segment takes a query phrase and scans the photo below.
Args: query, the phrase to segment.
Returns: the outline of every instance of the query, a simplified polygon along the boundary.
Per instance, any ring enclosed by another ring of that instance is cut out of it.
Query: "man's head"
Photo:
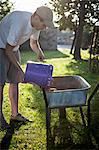
[[[53,20],[53,14],[50,8],[49,8],[45,6],[42,6],[38,8],[37,9],[35,12],[32,16],[31,22],[33,27],[37,29],[37,30],[41,30],[47,28],[45,27],[52,28],[54,27]]]

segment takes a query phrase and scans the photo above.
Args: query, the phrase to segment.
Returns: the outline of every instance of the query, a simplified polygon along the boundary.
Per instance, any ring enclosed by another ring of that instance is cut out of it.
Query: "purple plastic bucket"
[[[51,85],[50,84],[52,80],[52,78],[53,66],[48,64],[44,64],[32,62],[27,62],[27,64],[25,74],[24,83],[34,83],[42,87],[46,87]]]

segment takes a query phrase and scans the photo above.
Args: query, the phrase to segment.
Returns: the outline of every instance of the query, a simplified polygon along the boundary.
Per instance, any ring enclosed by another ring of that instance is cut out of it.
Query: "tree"
[[[8,0],[1,0],[0,3],[0,20],[9,12],[11,12],[9,11],[13,8],[13,4]]]
[[[78,60],[79,59],[81,59],[80,49],[81,47],[83,31],[83,27],[87,24],[91,25],[93,24],[93,20],[98,18],[99,16],[96,12],[97,12],[98,9],[99,11],[99,1],[97,0],[51,0],[51,3],[54,9],[54,10],[58,15],[58,19],[57,23],[59,24],[59,28],[62,30],[63,29],[69,28],[75,31],[76,30],[75,48],[74,53],[74,58]],[[77,21],[77,25],[76,27],[76,23]]]
[[[85,4],[86,4],[85,0],[84,0],[80,1],[79,17],[78,15],[79,19],[79,23],[76,33],[76,40],[74,54],[74,58],[77,60],[81,60],[81,55],[80,50],[82,42],[83,29],[84,25],[85,17],[85,11],[86,13],[85,8]]]

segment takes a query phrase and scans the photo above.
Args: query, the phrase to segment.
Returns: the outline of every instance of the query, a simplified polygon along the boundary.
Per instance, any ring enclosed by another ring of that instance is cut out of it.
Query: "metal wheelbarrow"
[[[47,90],[44,88],[42,88],[45,102],[46,108],[46,120],[47,138],[47,148],[48,146],[48,141],[50,133],[50,127],[51,113],[51,109],[58,108],[58,109],[62,108],[75,107],[79,107],[80,109],[81,116],[84,126],[86,126],[86,122],[85,121],[83,112],[82,107],[83,106],[87,106],[86,102],[87,98],[88,89],[91,87],[87,81],[83,78],[81,76],[77,76],[75,75],[73,76],[59,76],[53,77],[53,81],[51,85],[49,90]]]

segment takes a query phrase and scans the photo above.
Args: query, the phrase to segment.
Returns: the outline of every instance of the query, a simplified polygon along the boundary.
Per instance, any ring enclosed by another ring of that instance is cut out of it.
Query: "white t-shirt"
[[[38,31],[34,28],[31,26],[30,18],[31,20],[32,13],[23,11],[14,11],[3,18],[0,23],[0,48],[5,48],[7,43],[8,43],[13,46],[14,46],[16,47],[12,50],[15,51],[20,47],[18,46],[22,44],[30,38],[31,35],[34,40],[38,40],[40,32],[41,31]]]

